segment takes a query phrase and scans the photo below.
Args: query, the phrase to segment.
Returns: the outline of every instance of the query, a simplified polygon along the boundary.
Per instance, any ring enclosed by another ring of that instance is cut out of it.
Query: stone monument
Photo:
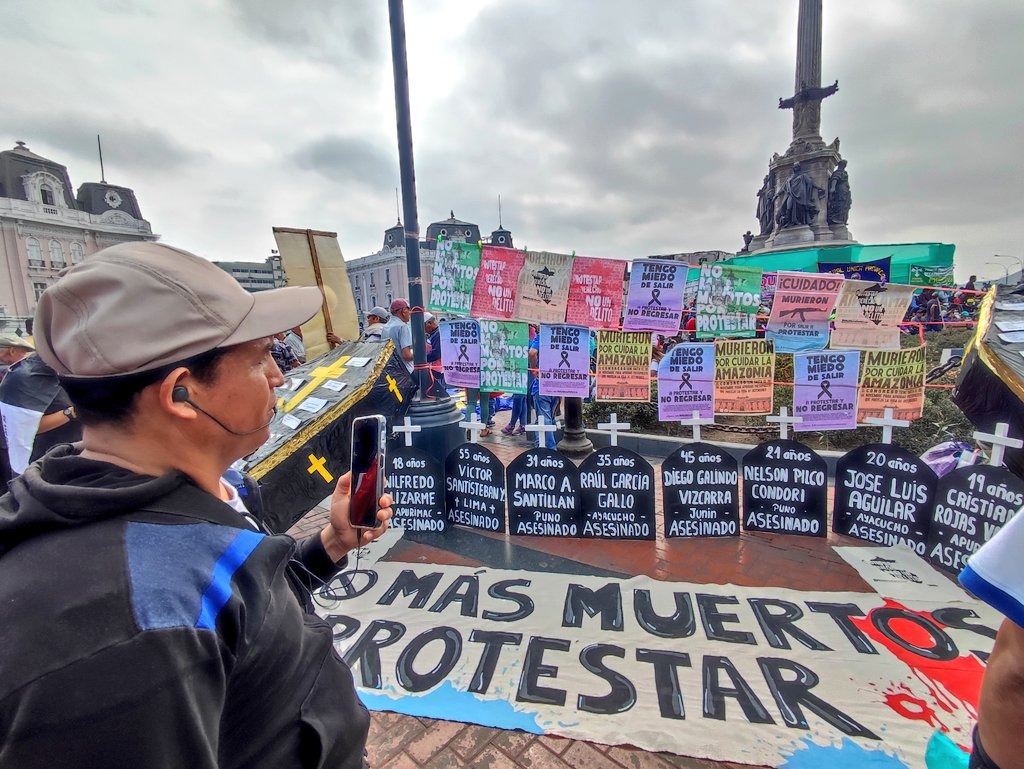
[[[829,86],[821,87],[822,0],[799,0],[797,51],[794,96],[779,100],[779,109],[793,109],[792,141],[783,156],[776,153],[770,160],[768,172],[757,195],[756,215],[760,231],[745,248],[743,253],[855,242],[848,229],[848,215],[852,200],[846,164],[839,153],[839,138],[826,145],[820,135],[821,101],[838,91],[838,81]]]

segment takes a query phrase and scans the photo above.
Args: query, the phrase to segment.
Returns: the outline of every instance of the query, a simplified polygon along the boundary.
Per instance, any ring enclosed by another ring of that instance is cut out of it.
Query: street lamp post
[[[1011,255],[1006,255],[994,254],[994,258],[1001,259],[1011,259],[1015,261],[1018,265],[1018,273],[1021,278],[1024,278],[1024,260],[1018,257]]]
[[[1008,285],[1009,281],[1009,272],[1008,268],[1005,264],[997,262],[986,262],[986,265],[991,265],[1004,268],[1004,285]]]

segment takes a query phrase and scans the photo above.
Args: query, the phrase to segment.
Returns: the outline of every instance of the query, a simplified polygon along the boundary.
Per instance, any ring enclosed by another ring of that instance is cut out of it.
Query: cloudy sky
[[[773,153],[787,150],[792,114],[776,107],[793,89],[798,0],[560,0],[405,0],[420,227],[454,213],[488,231],[498,226],[497,197],[518,246],[618,258],[709,249],[737,250],[745,230],[757,231],[755,196]],[[348,259],[376,251],[396,217],[395,188],[399,184],[387,2],[375,0],[0,0],[0,40],[4,53],[0,148],[23,139],[33,151],[68,165],[73,185],[100,179],[95,137],[102,134],[107,181],[135,188],[144,214],[165,240],[218,260],[262,260],[273,247],[273,225],[335,230]],[[1012,0],[824,0],[823,82],[839,81],[840,91],[822,105],[822,137],[840,137],[854,195],[849,228],[862,243],[941,241],[957,244],[957,274],[1004,275],[994,254],[1024,257],[1024,53],[1024,2]]]

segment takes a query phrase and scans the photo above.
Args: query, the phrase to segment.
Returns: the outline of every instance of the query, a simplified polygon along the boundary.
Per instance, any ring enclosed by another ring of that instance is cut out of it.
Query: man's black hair
[[[220,360],[235,347],[229,346],[208,351],[186,359],[154,369],[134,374],[107,378],[89,379],[61,375],[60,382],[74,406],[78,419],[85,425],[116,424],[124,423],[133,413],[136,399],[143,389],[163,379],[173,370],[180,367],[188,368],[192,376],[206,384],[214,378]]]

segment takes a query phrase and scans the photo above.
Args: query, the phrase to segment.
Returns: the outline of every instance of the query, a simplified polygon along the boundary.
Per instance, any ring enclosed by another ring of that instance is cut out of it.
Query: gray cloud
[[[323,176],[340,185],[355,183],[382,191],[391,187],[390,181],[398,178],[397,160],[389,153],[369,140],[358,138],[331,136],[314,140],[294,151],[290,157],[297,167]]]

